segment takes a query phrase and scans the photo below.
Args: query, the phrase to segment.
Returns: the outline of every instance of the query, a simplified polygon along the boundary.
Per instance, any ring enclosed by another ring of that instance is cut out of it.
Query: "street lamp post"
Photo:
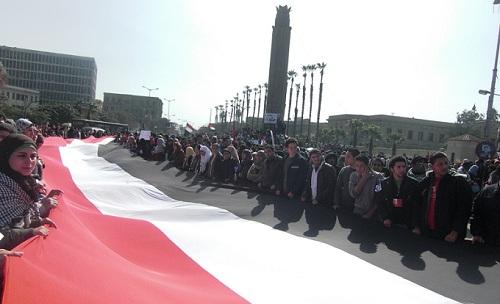
[[[491,88],[489,92],[487,115],[484,128],[484,136],[486,140],[491,140],[491,125],[493,121],[493,104],[495,93],[495,89],[497,74],[497,67],[499,54],[500,44],[500,24],[499,26],[499,30],[497,44],[495,59],[492,78],[491,84]],[[488,92],[482,89],[479,94],[482,94]],[[481,91],[485,91],[483,93]]]
[[[162,99],[168,103],[167,110],[167,117],[170,121],[170,103],[173,101],[175,101],[175,99],[168,99],[164,98]]]
[[[142,87],[146,89],[147,91],[148,89],[148,96],[151,97],[151,91],[155,91],[160,89],[158,88],[149,88],[143,85]]]
[[[491,94],[491,92],[487,90],[479,90],[478,93],[482,95],[487,95]],[[500,96],[500,94],[496,94],[496,93],[492,95],[499,96]]]

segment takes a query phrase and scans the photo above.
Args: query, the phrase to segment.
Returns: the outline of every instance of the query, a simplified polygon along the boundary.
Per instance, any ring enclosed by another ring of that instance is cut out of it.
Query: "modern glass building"
[[[0,46],[0,62],[2,62],[8,74],[8,85],[40,91],[40,103],[53,103],[57,102],[70,103],[75,103],[80,102],[87,103],[91,102],[95,99],[97,70],[96,63],[94,58],[54,53],[3,46]]]

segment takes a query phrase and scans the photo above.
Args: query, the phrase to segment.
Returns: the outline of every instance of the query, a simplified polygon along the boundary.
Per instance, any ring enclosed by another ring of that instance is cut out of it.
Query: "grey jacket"
[[[381,187],[381,181],[385,178],[377,172],[370,170],[368,179],[360,193],[354,193],[354,189],[359,181],[359,176],[357,172],[353,172],[350,177],[349,182],[349,192],[352,198],[354,198],[354,213],[363,216],[375,206],[374,195],[375,197],[375,192],[380,192],[382,188]]]

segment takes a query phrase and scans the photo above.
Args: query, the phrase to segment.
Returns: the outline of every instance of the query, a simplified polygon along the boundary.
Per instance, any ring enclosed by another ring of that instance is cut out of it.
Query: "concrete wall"
[[[454,158],[455,162],[460,161],[466,158],[470,160],[478,159],[475,152],[476,145],[480,142],[476,141],[451,140],[447,144],[447,154],[450,159],[452,158],[452,154],[454,153]]]

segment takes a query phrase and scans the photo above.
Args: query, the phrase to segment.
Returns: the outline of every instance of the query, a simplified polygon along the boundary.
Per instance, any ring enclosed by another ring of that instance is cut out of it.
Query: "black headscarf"
[[[17,150],[25,148],[33,148],[36,152],[37,147],[31,138],[22,134],[9,134],[0,144],[0,171],[11,178],[18,183],[23,190],[33,199],[36,200],[37,198],[37,193],[35,189],[36,183],[35,179],[31,176],[24,176],[15,171],[10,167],[9,163],[9,159],[12,154]]]

